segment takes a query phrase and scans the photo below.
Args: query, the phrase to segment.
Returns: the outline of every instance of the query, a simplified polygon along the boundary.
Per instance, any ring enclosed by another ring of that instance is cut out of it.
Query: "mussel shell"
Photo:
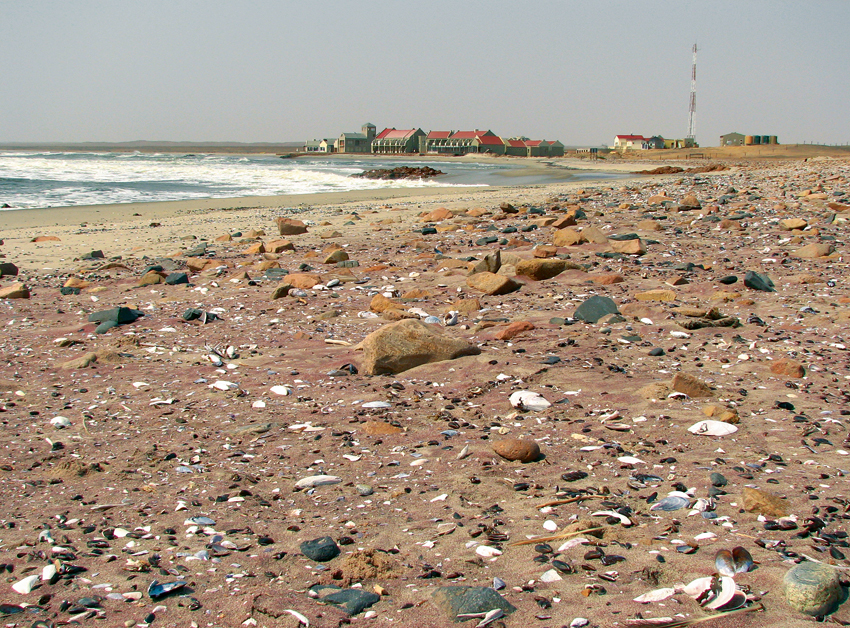
[[[735,573],[746,573],[752,570],[754,563],[752,556],[744,547],[738,546],[731,551],[734,562]]]
[[[154,599],[164,596],[185,586],[187,582],[182,580],[172,581],[174,582],[160,584],[157,580],[153,580],[149,586],[148,591],[149,596]]]
[[[678,510],[688,506],[691,500],[678,496],[668,496],[659,501],[651,506],[650,510],[653,511],[657,510],[670,511]]]
[[[732,577],[735,575],[736,571],[735,561],[732,552],[724,549],[718,551],[715,556],[715,567],[717,572],[723,576]]]

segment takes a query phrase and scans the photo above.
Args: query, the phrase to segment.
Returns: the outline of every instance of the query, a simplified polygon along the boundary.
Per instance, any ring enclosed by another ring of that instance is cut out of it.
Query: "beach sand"
[[[5,603],[41,605],[26,620],[67,621],[62,601],[103,595],[99,608],[79,611],[117,626],[140,623],[154,611],[157,626],[298,626],[293,609],[321,628],[357,622],[385,626],[458,626],[432,596],[437,587],[508,585],[500,592],[517,610],[491,626],[566,626],[580,616],[596,627],[624,626],[637,616],[702,618],[713,614],[683,593],[647,606],[631,601],[640,594],[713,574],[715,552],[743,545],[756,561],[755,569],[734,579],[764,611],[716,619],[714,625],[751,628],[809,626],[813,620],[791,609],[782,594],[782,577],[803,554],[847,568],[846,414],[850,414],[845,333],[850,314],[846,235],[850,166],[843,160],[735,163],[725,172],[516,187],[364,192],[3,212],[0,252],[21,274],[0,279],[0,290],[17,281],[30,287],[30,299],[0,299],[0,497],[6,505],[0,562],[7,565]],[[458,325],[432,329],[481,352],[393,374],[369,376],[366,353],[358,346],[373,332],[406,317],[442,316],[459,310]],[[380,592],[369,621],[315,601],[305,591],[317,582]],[[728,481],[708,505],[719,518],[649,508],[673,489],[708,499],[713,471]],[[521,286],[497,297],[472,286],[469,269],[499,249],[502,274]],[[8,587],[48,565],[49,557],[84,568],[22,595]],[[493,442],[510,438],[535,441],[543,455],[531,463],[512,462],[494,453]],[[622,314],[593,324],[573,320],[576,308],[593,295],[611,298]],[[590,526],[603,528],[573,548],[510,544]],[[737,433],[720,437],[691,434],[687,427],[723,412],[738,417]],[[89,316],[119,306],[144,313],[135,321],[98,334]],[[515,274],[551,245],[564,270],[547,279]],[[328,535],[340,544],[341,556],[320,564],[302,555],[301,543]],[[521,389],[539,393],[553,405],[535,412],[512,407],[508,397]],[[589,240],[565,245],[549,222],[572,217]],[[748,486],[777,495],[762,519],[741,497]],[[190,284],[145,283],[146,268],[188,272]],[[278,216],[306,221],[308,233],[280,237],[275,226]],[[758,291],[742,285],[747,270],[770,276],[777,291]],[[153,600],[146,592],[153,580],[185,583],[171,596]],[[294,491],[296,481],[315,475],[336,475],[338,484]],[[275,254],[251,248],[289,239],[295,249]],[[787,530],[764,529],[782,514],[797,517]],[[594,513],[614,509],[628,515],[630,526]],[[639,235],[644,254],[615,254],[630,243]],[[821,244],[826,257],[802,258],[800,249]],[[356,264],[324,263],[339,248]],[[209,314],[206,324],[183,317],[192,307]],[[806,229],[787,230],[781,220],[805,219]],[[481,545],[503,552],[486,558],[475,550]],[[283,283],[293,286],[284,297],[271,299]],[[546,503],[574,496],[582,499],[548,507]],[[80,294],[59,293],[70,280]],[[186,256],[204,242],[203,257]],[[629,161],[623,173],[644,167]],[[82,259],[98,249],[103,259]]]

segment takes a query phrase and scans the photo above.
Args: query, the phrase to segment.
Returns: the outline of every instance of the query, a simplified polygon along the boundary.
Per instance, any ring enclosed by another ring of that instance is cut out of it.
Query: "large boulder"
[[[21,283],[15,283],[0,289],[0,299],[30,299],[30,292],[27,286]]]
[[[464,340],[448,336],[433,326],[414,319],[406,319],[385,326],[368,335],[361,344],[364,354],[361,372],[371,375],[398,373],[423,364],[454,359],[459,357],[480,354],[480,349]]]

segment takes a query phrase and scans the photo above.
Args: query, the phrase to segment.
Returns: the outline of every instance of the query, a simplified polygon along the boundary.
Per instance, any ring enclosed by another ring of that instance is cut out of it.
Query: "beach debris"
[[[647,603],[662,601],[674,595],[678,591],[674,588],[662,588],[653,590],[636,597],[633,601],[646,604]]]
[[[738,431],[737,426],[725,422],[707,419],[697,422],[687,429],[693,434],[711,436],[725,436],[730,435]]]
[[[313,540],[305,541],[300,544],[300,551],[307,557],[317,562],[327,562],[339,555],[340,549],[336,542],[329,536],[325,536]]]
[[[329,475],[317,475],[305,477],[295,483],[295,490],[301,489],[312,488],[320,486],[326,486],[340,483],[341,479],[337,476]]]
[[[520,390],[512,393],[509,398],[510,404],[521,411],[542,412],[551,406],[551,403],[540,394],[532,391]]]
[[[188,584],[185,580],[177,580],[166,583],[161,583],[157,580],[153,580],[149,586],[147,591],[150,598],[155,600],[181,589]]]
[[[801,613],[812,616],[823,616],[832,613],[836,608],[842,597],[841,585],[837,570],[829,565],[809,561],[805,561],[790,569],[785,575],[783,581],[783,589],[785,597],[790,606]]]
[[[36,575],[30,575],[16,582],[12,585],[12,589],[18,593],[23,594],[28,594],[36,587],[40,580],[40,576]]]
[[[650,511],[662,510],[665,511],[675,511],[686,507],[691,503],[691,498],[683,494],[671,494],[655,503],[650,507]]]
[[[538,459],[541,454],[539,446],[535,441],[524,439],[511,438],[496,441],[492,443],[493,450],[500,456],[511,461],[517,461],[525,463],[532,462]]]

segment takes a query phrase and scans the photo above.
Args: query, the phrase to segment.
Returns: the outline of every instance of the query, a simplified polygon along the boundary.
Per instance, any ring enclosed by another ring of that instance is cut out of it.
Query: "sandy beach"
[[[618,626],[638,626],[641,618],[699,619],[718,614],[681,590],[684,584],[715,573],[717,551],[743,547],[755,562],[734,576],[743,610],[709,625],[761,628],[809,626],[813,619],[788,605],[782,579],[805,555],[847,569],[848,385],[846,327],[850,316],[846,231],[850,210],[850,163],[844,159],[727,160],[719,172],[485,188],[393,190],[9,211],[0,213],[4,275],[0,288],[27,293],[0,299],[0,421],[0,496],[7,505],[0,555],[8,605],[32,604],[25,623],[101,619],[117,625],[218,626],[298,626],[301,614],[312,627],[458,625],[452,595],[484,595],[507,612],[490,626]],[[538,160],[529,169],[586,168],[586,161]],[[627,173],[659,164],[627,161],[600,167]],[[664,600],[643,604],[633,599],[656,589],[670,589]],[[330,604],[325,587],[340,587],[345,602]],[[845,605],[832,617],[850,622]]]

